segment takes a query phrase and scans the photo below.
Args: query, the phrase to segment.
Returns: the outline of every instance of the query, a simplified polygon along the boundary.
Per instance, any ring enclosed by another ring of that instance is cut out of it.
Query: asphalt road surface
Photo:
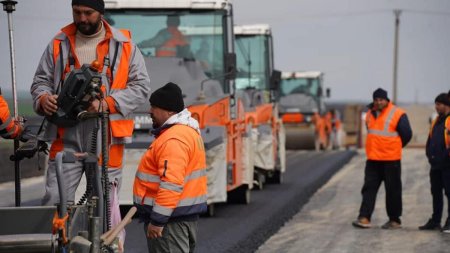
[[[250,205],[226,204],[217,205],[215,209],[215,216],[210,218],[202,217],[199,222],[198,243],[196,249],[197,253],[224,252],[253,252],[281,227],[288,220],[299,211],[317,189],[329,180],[331,176],[346,164],[355,153],[354,151],[332,151],[322,152],[288,151],[287,156],[287,167],[284,177],[284,182],[280,185],[266,185],[262,191],[255,190],[251,191],[251,201]],[[146,241],[144,235],[143,225],[134,220],[126,229],[127,233],[125,247],[126,252],[141,253],[147,253]]]

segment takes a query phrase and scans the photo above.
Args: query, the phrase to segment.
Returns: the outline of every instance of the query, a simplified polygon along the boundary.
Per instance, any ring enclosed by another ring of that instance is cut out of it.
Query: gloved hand
[[[17,135],[15,139],[18,139],[23,142],[25,142],[29,139],[22,139],[22,138],[24,131],[24,124],[26,120],[24,117],[20,116],[18,116],[14,121],[15,126],[19,129],[17,133]]]

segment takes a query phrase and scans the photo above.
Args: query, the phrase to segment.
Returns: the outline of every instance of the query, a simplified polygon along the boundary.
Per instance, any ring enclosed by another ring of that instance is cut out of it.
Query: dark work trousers
[[[152,239],[147,238],[148,253],[190,253],[194,252],[195,247],[197,240],[197,227],[198,221],[196,220],[194,221],[182,221],[170,222],[165,225],[162,234],[162,238]],[[148,223],[144,223],[144,227],[145,235],[147,232]]]
[[[400,217],[402,214],[402,193],[401,170],[401,161],[373,161],[367,160],[366,162],[364,184],[361,191],[362,195],[362,203],[360,209],[359,218],[364,217],[370,220],[375,206],[377,193],[382,182],[384,183],[386,194],[386,208],[389,219],[400,223]]]
[[[433,209],[432,220],[436,223],[440,224],[441,222],[442,215],[444,203],[443,200],[443,192],[445,189],[445,194],[447,198],[447,203],[450,203],[450,168],[434,168],[432,167],[430,171],[430,176],[431,192],[433,200]],[[450,205],[448,208],[448,217],[450,217]]]

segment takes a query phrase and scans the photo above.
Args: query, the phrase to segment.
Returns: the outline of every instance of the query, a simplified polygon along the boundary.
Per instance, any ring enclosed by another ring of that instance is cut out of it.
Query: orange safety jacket
[[[450,116],[446,118],[445,124],[446,130],[445,128],[446,133],[445,137],[445,141],[447,149],[449,152],[449,157],[450,155]]]
[[[142,158],[138,167],[135,178],[133,188],[133,194],[134,202],[138,207],[143,207],[150,212],[150,222],[155,225],[162,226],[168,222],[170,218],[199,214],[206,211],[207,189],[206,164],[206,157],[202,139],[199,133],[191,127],[183,125],[174,125],[169,128],[164,130],[154,141],[150,146]]]
[[[155,53],[156,57],[175,57],[176,55],[177,46],[183,46],[187,45],[187,41],[184,35],[179,31],[177,27],[168,27],[167,30],[171,35],[170,39],[167,40],[164,44],[157,48]]]
[[[444,136],[446,148],[450,151],[450,115],[448,116],[447,116],[444,124],[445,128],[444,132]],[[431,137],[433,132],[434,125],[436,124],[438,117],[436,117],[432,122],[429,133],[430,138]],[[450,156],[450,153],[449,154]]]
[[[366,115],[366,124],[368,132],[366,142],[366,153],[368,160],[383,161],[394,161],[401,160],[402,152],[402,142],[401,138],[396,130],[399,121],[401,117],[405,112],[401,109],[395,106],[390,102],[380,113],[376,119],[370,109]]]
[[[450,116],[448,117],[447,118],[445,122],[446,132],[445,140],[446,146],[449,152],[449,157],[450,155]]]
[[[109,131],[112,135],[109,139],[109,153],[108,168],[121,168],[124,148],[124,144],[110,139],[117,138],[131,138],[133,130],[134,124],[132,119],[123,117],[119,112],[115,104],[114,98],[108,95],[117,90],[125,89],[127,84],[132,46],[130,38],[131,36],[130,32],[126,30],[120,30],[129,41],[123,41],[117,50],[120,50],[118,59],[116,59],[117,64],[114,69],[114,77],[111,76],[111,68],[105,64],[105,58],[110,53],[111,41],[113,38],[111,27],[104,21],[104,25],[106,32],[105,39],[98,44],[97,49],[97,59],[108,78],[107,81],[113,81],[112,85],[103,83],[102,87],[102,91],[106,94],[105,98],[110,112],[109,117]],[[74,62],[72,67],[69,59],[65,58],[64,71],[62,74],[62,81],[64,77],[73,68],[77,69],[81,67],[75,52],[75,48],[76,26],[72,23],[62,29],[62,33],[55,37],[53,41],[53,62],[55,65],[60,63],[60,50],[67,54],[69,50]],[[58,126],[57,135],[50,148],[50,159],[54,159],[55,155],[64,149],[64,144],[63,137],[66,129]],[[62,43],[68,40],[69,43]],[[58,71],[58,68],[54,68]],[[114,59],[109,60],[114,61]]]
[[[0,95],[0,136],[7,139],[13,139],[19,136],[22,130],[22,129],[19,125],[15,123],[14,119],[11,117],[8,105],[7,103],[1,94]]]

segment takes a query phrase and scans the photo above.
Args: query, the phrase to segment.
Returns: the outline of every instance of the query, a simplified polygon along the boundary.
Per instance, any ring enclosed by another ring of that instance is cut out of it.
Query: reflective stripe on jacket
[[[122,163],[123,144],[130,142],[133,130],[133,122],[131,114],[137,107],[146,102],[150,92],[149,79],[142,55],[130,38],[130,33],[119,31],[103,21],[106,33],[105,39],[97,45],[97,59],[104,71],[102,74],[103,88],[110,112],[109,120],[110,142],[109,167],[120,168]],[[57,35],[47,48],[42,57],[35,75],[31,89],[34,102],[34,110],[39,114],[43,114],[40,110],[40,98],[45,94],[55,94],[59,85],[61,78],[70,71],[69,54],[75,59],[73,64],[75,68],[81,67],[74,49],[75,45],[76,28],[73,23],[62,29],[62,32]],[[79,144],[85,142],[84,138],[90,138],[84,134],[83,123],[70,128],[58,128],[47,121],[45,136],[45,141],[53,141],[50,152],[50,158],[70,144],[78,148]],[[106,55],[110,61],[110,66],[104,66]],[[86,152],[86,150],[74,150],[78,152]]]
[[[203,213],[206,211],[207,189],[206,164],[205,152],[202,139],[199,133],[191,127],[183,125],[173,125],[158,136],[151,145],[142,158],[137,170],[133,188],[134,203],[148,207],[152,210],[150,216],[151,223],[155,225],[165,225],[171,217],[179,217]]]
[[[394,161],[401,160],[402,152],[402,142],[401,138],[396,130],[400,117],[404,114],[403,110],[395,106],[390,102],[375,119],[371,109],[366,113],[366,124],[368,132],[366,142],[366,153],[368,160],[383,161]]]
[[[12,139],[17,137],[20,133],[21,132],[21,128],[16,124],[15,123],[14,119],[11,117],[8,105],[2,95],[0,95],[0,136],[7,139]]]
[[[156,54],[155,52],[156,57],[175,57],[176,55],[177,46],[182,46],[187,45],[187,42],[183,34],[175,27],[168,27],[167,30],[171,35],[170,39],[169,39],[162,45],[156,49]]]

